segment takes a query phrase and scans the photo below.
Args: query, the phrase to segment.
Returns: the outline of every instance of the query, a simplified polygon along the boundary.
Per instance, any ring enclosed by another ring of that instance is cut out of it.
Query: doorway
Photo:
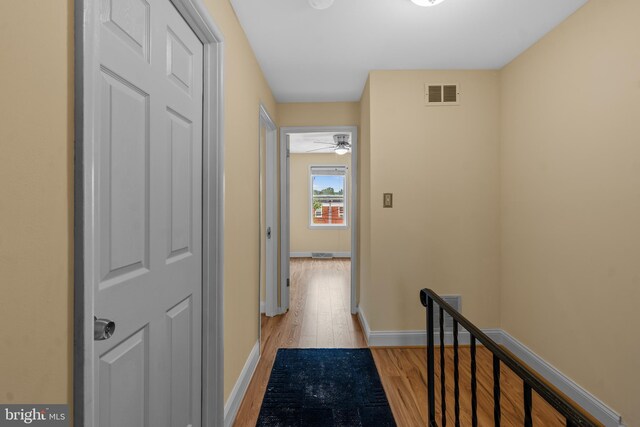
[[[282,311],[286,311],[290,305],[290,295],[291,275],[290,261],[292,257],[341,258],[349,256],[350,260],[349,289],[348,288],[350,314],[357,314],[356,279],[358,256],[356,247],[358,224],[357,199],[357,126],[330,126],[328,127],[282,127],[280,133],[281,252],[281,279],[280,286]],[[312,249],[315,244],[322,245],[326,243],[314,242],[314,236],[326,235],[328,231],[335,238],[344,239],[344,235],[348,236],[348,251],[338,243],[328,243],[329,246],[317,246],[318,250]],[[306,183],[306,196],[297,194],[295,210],[292,207],[293,188],[298,193],[300,180]],[[310,244],[300,251],[298,245],[301,241],[292,241],[292,224],[296,224],[297,235]],[[292,173],[294,165],[297,173],[302,175],[295,177],[296,185],[292,188]],[[342,185],[341,190],[330,186]],[[297,217],[293,218],[294,211]]]
[[[280,243],[279,260],[282,273],[278,283],[281,297],[280,306],[281,314],[273,317],[261,315],[260,357],[254,375],[238,413],[237,423],[243,425],[255,425],[264,395],[264,385],[268,381],[278,350],[282,348],[318,348],[322,347],[359,348],[367,347],[365,336],[355,311],[354,273],[357,269],[357,246],[350,246],[351,258],[347,258],[345,253],[334,254],[342,257],[329,259],[296,258],[290,269],[289,210],[290,203],[289,190],[293,180],[289,176],[291,153],[287,142],[294,133],[330,132],[334,134],[350,134],[351,148],[351,160],[339,165],[334,155],[333,161],[324,164],[325,168],[318,172],[343,174],[343,170],[331,171],[327,166],[344,166],[351,178],[351,184],[341,190],[333,183],[333,191],[325,191],[327,197],[321,199],[323,219],[329,222],[329,212],[331,212],[330,226],[339,226],[340,208],[344,206],[343,194],[351,204],[342,214],[343,222],[348,223],[347,233],[352,236],[351,242],[357,241],[355,236],[358,225],[357,201],[357,133],[355,127],[305,128],[281,128],[279,145],[280,151],[279,175],[280,195]],[[303,185],[306,190],[313,190],[306,174]],[[310,221],[312,212],[303,209],[304,221]],[[261,236],[265,236],[266,230],[263,226]],[[313,205],[312,200],[308,200],[310,210]],[[311,169],[303,167],[308,175]]]
[[[277,170],[278,166],[277,149],[277,128],[263,105],[259,106],[259,175],[260,179],[259,186],[259,205],[260,209],[259,218],[260,239],[259,252],[260,265],[259,292],[260,314],[272,317],[280,313],[278,298],[278,243],[279,239],[278,232],[279,227],[278,220],[278,191]],[[261,322],[258,315],[259,327]]]

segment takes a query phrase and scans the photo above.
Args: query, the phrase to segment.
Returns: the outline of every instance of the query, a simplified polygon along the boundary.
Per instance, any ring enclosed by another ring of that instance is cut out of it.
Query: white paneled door
[[[201,426],[202,232],[202,137],[203,45],[168,0],[100,0],[100,17],[97,49],[99,80],[96,95],[96,165],[93,185],[95,190],[94,307],[95,316],[115,322],[115,332],[109,339],[94,339],[94,425],[101,427],[174,427]]]

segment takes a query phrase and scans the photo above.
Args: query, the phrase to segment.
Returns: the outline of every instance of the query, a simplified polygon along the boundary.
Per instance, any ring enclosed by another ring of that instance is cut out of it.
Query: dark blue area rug
[[[371,353],[369,349],[278,349],[256,426],[264,427],[289,426],[383,427],[396,425]]]

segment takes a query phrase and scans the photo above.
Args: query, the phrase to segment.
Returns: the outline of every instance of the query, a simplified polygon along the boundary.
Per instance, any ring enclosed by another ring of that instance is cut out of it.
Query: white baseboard
[[[607,427],[624,427],[621,416],[597,398],[543,359],[502,329],[481,329],[484,333],[497,343],[505,347],[530,367]],[[363,310],[360,306],[357,311],[367,343],[371,347],[426,346],[426,330],[388,331],[371,331]],[[459,344],[466,345],[470,343],[470,334],[462,328],[459,333]],[[453,344],[452,332],[446,332],[445,337],[445,345]],[[440,344],[439,333],[435,332],[434,337],[436,345]]]
[[[313,251],[316,252],[323,252],[330,253],[332,254],[334,258],[350,258],[351,256],[351,252],[342,252],[322,251]],[[311,258],[313,252],[290,252],[290,258]]]
[[[370,347],[381,347],[426,346],[426,330],[383,331],[371,331],[362,309],[358,309],[358,315],[362,326],[364,330],[365,337]],[[500,344],[502,339],[501,333],[501,329],[482,329],[482,331],[492,339]],[[461,328],[458,335],[458,341],[460,345],[468,345],[470,342],[470,335],[465,329]],[[453,344],[453,332],[445,332],[444,341],[446,345]],[[439,332],[434,332],[434,343],[440,344],[440,336]]]
[[[266,303],[264,301],[260,301],[260,313],[262,314],[266,313]]]
[[[548,381],[607,427],[624,427],[621,416],[614,411],[601,401],[539,356],[504,330],[501,330],[502,338],[501,344],[505,347],[540,375]]]
[[[259,341],[256,342],[228,398],[224,408],[224,427],[231,427],[235,420],[240,406],[256,368],[260,357],[259,346]]]
[[[359,307],[356,307],[356,313],[358,317],[361,326],[363,330],[365,340],[370,347],[369,340],[370,329],[365,317],[364,316],[363,308],[361,306],[357,306]]]

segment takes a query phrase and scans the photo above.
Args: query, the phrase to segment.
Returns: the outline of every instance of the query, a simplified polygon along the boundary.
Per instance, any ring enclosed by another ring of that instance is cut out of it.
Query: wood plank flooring
[[[352,348],[367,347],[357,316],[350,315],[349,302],[350,259],[321,260],[301,259],[291,259],[291,300],[289,313],[271,318],[262,316],[262,352],[260,360],[239,411],[234,426],[255,426],[274,360],[278,348]],[[371,348],[388,399],[398,426],[414,427],[427,425],[426,357],[424,348]],[[477,347],[478,406],[479,426],[493,426],[493,383],[491,354],[482,347]],[[524,414],[522,400],[522,381],[508,369],[501,367],[501,394],[502,426],[522,426]],[[469,348],[460,346],[460,410],[462,426],[471,426],[470,360]],[[534,393],[533,400],[533,425],[547,427],[564,426],[565,422],[556,411]],[[454,425],[453,348],[447,347],[445,353],[445,376],[447,392],[447,425]],[[441,424],[440,405],[440,383],[439,352],[436,361],[436,414],[439,426]]]
[[[262,316],[261,351],[261,358],[240,408],[234,426],[238,427],[255,426],[277,350],[281,348],[361,348],[367,346],[357,317],[350,314],[350,259],[323,260],[292,258],[290,264],[290,309],[286,314],[274,317]]]
[[[427,426],[427,409],[426,360],[425,348],[376,348],[372,351],[384,387],[398,426]],[[477,377],[478,426],[494,426],[492,354],[483,347],[479,346],[476,353]],[[522,426],[524,418],[523,401],[523,385],[521,380],[507,368],[501,366],[501,426]],[[459,348],[460,384],[460,426],[471,426],[471,383],[469,346]],[[534,393],[532,417],[534,426],[553,427],[566,425],[564,419],[540,397]],[[447,419],[447,425],[455,425],[454,410],[453,347],[445,347],[445,372]],[[436,421],[441,426],[440,370],[439,347],[436,347],[435,371],[436,375]]]

